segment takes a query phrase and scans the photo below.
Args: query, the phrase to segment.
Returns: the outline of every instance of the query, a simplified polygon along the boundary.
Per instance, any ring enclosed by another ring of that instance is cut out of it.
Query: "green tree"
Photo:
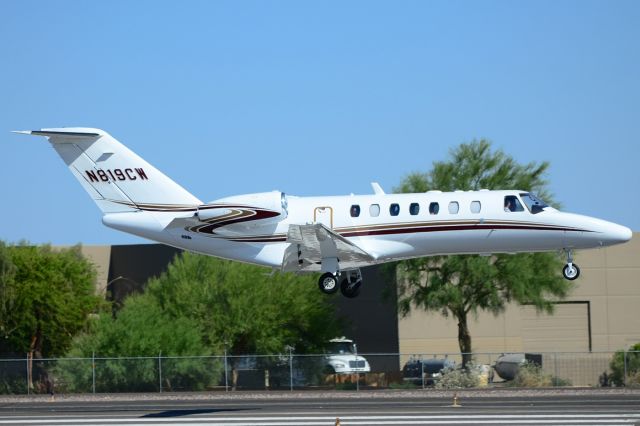
[[[10,307],[2,322],[9,348],[14,352],[28,353],[37,358],[61,355],[67,350],[71,342],[73,335],[81,331],[86,324],[90,313],[95,312],[101,303],[101,298],[95,294],[95,284],[96,272],[92,264],[82,256],[79,246],[60,250],[52,250],[50,246],[31,246],[24,244],[8,247],[9,258],[15,269],[12,282]]]
[[[61,355],[69,348],[73,336],[79,332],[86,326],[90,313],[95,312],[101,304],[102,299],[95,294],[95,283],[96,273],[92,264],[82,256],[79,246],[60,250],[52,250],[50,246],[31,246],[23,243],[16,246],[3,247],[0,251],[0,307],[2,314],[0,325],[3,334],[2,351],[6,353],[27,354],[29,361],[28,371],[29,379],[29,387],[33,387],[33,360]],[[44,370],[37,368],[36,373],[41,381],[47,378]]]
[[[284,352],[286,346],[294,347],[297,353],[311,353],[320,351],[329,339],[339,334],[341,327],[336,318],[335,309],[317,290],[314,277],[276,273],[269,276],[265,268],[183,252],[169,267],[167,273],[149,283],[147,292],[154,297],[172,318],[187,317],[199,323],[203,338],[206,344],[219,353],[224,348],[227,352],[235,355],[248,354],[276,354]],[[232,385],[235,390],[238,378],[238,357],[231,358],[232,375]]]
[[[317,290],[314,277],[277,273],[270,275],[264,268],[190,253],[184,253],[175,258],[165,274],[149,282],[147,293],[156,299],[164,311],[174,318],[186,317],[194,320],[199,324],[205,343],[214,350],[220,351],[225,347],[231,354],[264,354],[281,353],[286,345],[294,346],[297,353],[319,352],[328,340],[341,331],[340,324],[335,318],[335,309]]]
[[[477,314],[481,309],[497,315],[503,311],[509,302],[534,305],[538,310],[552,312],[555,300],[564,298],[570,290],[570,283],[560,277],[561,262],[554,253],[523,253],[515,255],[498,254],[491,256],[463,255],[453,256],[438,256],[401,261],[396,267],[399,310],[405,316],[414,308],[440,312],[446,316],[451,315],[456,319],[458,328],[458,341],[465,366],[471,359],[472,341],[468,325],[469,314]],[[550,199],[544,176],[549,166],[548,162],[520,164],[500,150],[493,151],[490,142],[484,139],[463,144],[452,150],[448,161],[434,163],[432,170],[426,173],[412,173],[405,178],[395,192],[424,192],[430,190],[443,190],[516,189],[535,192],[545,199]]]
[[[611,382],[618,386],[625,385],[629,387],[635,387],[640,386],[640,342],[631,346],[628,350],[624,351],[622,350],[616,351],[610,362],[610,368],[612,372],[610,376]]]
[[[95,368],[96,392],[124,392],[157,391],[160,374],[157,357],[161,355],[167,357],[177,357],[162,360],[163,389],[168,390],[202,390],[207,386],[216,383],[222,368],[220,361],[195,358],[180,358],[186,356],[210,355],[210,351],[203,343],[198,323],[185,317],[173,318],[166,314],[151,296],[145,294],[128,297],[115,320],[110,313],[102,313],[92,326],[89,332],[77,337],[67,355],[71,359],[59,362],[57,370],[57,381],[63,383],[66,392],[90,392],[93,378],[90,364],[81,362],[76,359],[98,357]],[[132,359],[126,357],[148,357]]]
[[[11,317],[17,298],[15,282],[15,266],[12,262],[8,249],[4,243],[0,240],[0,353],[8,352],[9,348],[5,348],[5,342],[16,328],[16,324]]]
[[[127,298],[115,319],[104,313],[87,334],[76,339],[69,357],[91,357],[94,353],[100,357],[135,356],[157,356],[160,352],[168,356],[221,354],[225,348],[231,354],[283,354],[286,345],[294,346],[297,353],[319,351],[327,341],[341,331],[334,309],[317,289],[314,277],[277,273],[270,276],[264,268],[184,252],[175,258],[163,275],[149,281],[144,294]],[[157,389],[158,374],[154,360],[148,362],[138,361],[128,364],[122,360],[104,360],[95,366],[99,390],[126,390],[133,391]],[[198,389],[215,384],[222,367],[220,360],[211,365],[201,360],[172,361],[173,375],[164,374],[166,387]],[[76,364],[67,364],[59,373],[69,385],[69,390],[80,391],[91,382],[91,370]],[[231,361],[233,385],[238,380],[234,357]]]

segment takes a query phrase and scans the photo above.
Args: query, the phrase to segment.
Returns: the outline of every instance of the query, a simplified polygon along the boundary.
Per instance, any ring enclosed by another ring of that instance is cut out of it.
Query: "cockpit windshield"
[[[548,204],[533,194],[531,193],[521,193],[520,196],[522,200],[528,209],[532,214],[536,214],[542,212],[546,206],[548,208]]]

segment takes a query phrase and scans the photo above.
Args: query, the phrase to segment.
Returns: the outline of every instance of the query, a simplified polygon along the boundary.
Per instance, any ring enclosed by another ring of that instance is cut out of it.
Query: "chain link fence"
[[[465,370],[461,367],[462,358],[460,353],[420,354],[383,354],[299,355],[291,353],[269,355],[229,356],[165,356],[161,354],[151,357],[109,357],[38,359],[22,358],[0,359],[0,394],[96,393],[143,392],[167,392],[322,389],[327,390],[349,390],[441,387],[445,382],[452,387],[476,386],[481,387],[530,386],[640,386],[640,352],[619,351],[615,352],[555,352],[526,354],[522,353],[473,353],[473,366]],[[477,376],[472,382],[458,382],[447,379],[462,373]],[[522,380],[526,371],[530,380]]]

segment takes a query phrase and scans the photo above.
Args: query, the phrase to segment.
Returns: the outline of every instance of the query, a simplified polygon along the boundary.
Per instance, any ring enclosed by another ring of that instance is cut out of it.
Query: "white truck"
[[[331,339],[327,348],[326,357],[327,369],[330,374],[340,374],[365,373],[370,372],[371,368],[367,360],[363,357],[357,354],[357,346],[353,341],[344,337]]]

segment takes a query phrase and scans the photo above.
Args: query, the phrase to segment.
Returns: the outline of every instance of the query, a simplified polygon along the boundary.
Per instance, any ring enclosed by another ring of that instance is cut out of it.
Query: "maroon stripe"
[[[374,230],[368,230],[340,233],[344,237],[386,235],[410,233],[421,233],[447,231],[478,230],[496,230],[500,229],[507,230],[539,230],[562,231],[573,231],[592,232],[592,231],[570,228],[561,228],[550,226],[525,226],[503,225],[468,225],[448,226],[437,226],[410,228]]]
[[[226,226],[239,223],[270,218],[280,215],[280,213],[278,212],[267,210],[256,210],[254,214],[240,217],[240,218],[223,221],[216,223],[203,226],[197,228],[197,232],[204,233],[214,233],[214,230],[222,226]]]
[[[265,242],[263,243],[270,242],[286,242],[288,238],[284,237],[270,238],[259,238],[258,237],[254,238],[238,239],[233,238],[229,238],[228,241],[239,242]]]
[[[515,230],[524,229],[529,230],[574,231],[577,229],[571,228],[561,228],[542,226],[510,226],[506,225],[500,226],[492,225],[468,225],[466,226],[445,226],[425,228],[415,228],[393,229],[370,231],[364,231],[340,233],[341,236],[345,237],[368,236],[384,235],[405,234],[446,231],[473,230],[493,230],[502,229]],[[230,241],[241,242],[282,242],[286,241],[286,237],[261,237],[257,236],[253,237],[229,238]],[[593,232],[586,230],[579,230],[585,232]]]

